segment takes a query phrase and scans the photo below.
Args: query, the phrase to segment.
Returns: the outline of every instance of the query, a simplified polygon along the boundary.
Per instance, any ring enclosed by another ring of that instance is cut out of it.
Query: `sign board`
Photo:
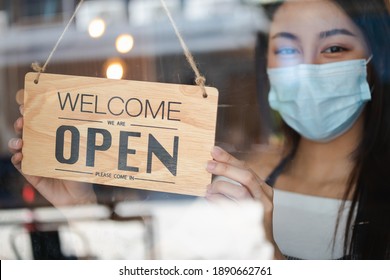
[[[34,83],[38,73],[28,73],[25,78],[25,101],[23,140],[24,142],[22,168],[24,174],[109,185],[201,196],[205,195],[207,186],[211,181],[211,176],[205,169],[207,161],[211,159],[210,152],[214,144],[218,96],[216,88],[206,87],[208,97],[203,99],[201,87],[196,86],[107,79],[50,74],[41,74],[38,85]]]

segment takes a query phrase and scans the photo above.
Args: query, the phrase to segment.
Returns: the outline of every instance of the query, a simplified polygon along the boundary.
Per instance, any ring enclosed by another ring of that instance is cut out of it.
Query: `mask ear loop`
[[[373,55],[372,53],[366,61],[366,65],[370,63],[373,57]]]
[[[372,53],[366,61],[366,66],[370,63],[373,57],[373,55]],[[374,91],[375,87],[375,83],[373,83],[372,86],[370,84],[370,88],[371,96]]]

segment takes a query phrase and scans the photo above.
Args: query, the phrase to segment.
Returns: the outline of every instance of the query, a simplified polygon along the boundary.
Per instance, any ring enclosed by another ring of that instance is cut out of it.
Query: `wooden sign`
[[[211,159],[210,152],[214,144],[218,95],[218,91],[214,88],[206,87],[208,98],[203,98],[201,87],[195,86],[145,82],[49,74],[41,74],[38,84],[34,83],[37,73],[27,73],[25,80],[25,105],[23,139],[24,143],[22,169],[26,174],[55,178],[134,188],[201,196],[206,193],[206,186],[211,182],[211,176],[205,169],[207,161]]]

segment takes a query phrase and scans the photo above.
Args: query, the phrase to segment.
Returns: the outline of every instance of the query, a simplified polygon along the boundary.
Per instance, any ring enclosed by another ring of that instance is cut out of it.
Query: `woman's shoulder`
[[[246,159],[247,164],[260,178],[266,179],[278,164],[279,164],[283,157],[283,149],[281,145],[269,144],[256,145],[252,148],[250,153]]]

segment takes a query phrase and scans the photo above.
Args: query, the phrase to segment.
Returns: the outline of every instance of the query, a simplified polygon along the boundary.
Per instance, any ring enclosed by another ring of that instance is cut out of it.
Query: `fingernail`
[[[212,150],[212,154],[215,156],[222,154],[223,150],[219,147],[218,146],[214,146]]]
[[[13,139],[13,146],[15,147],[19,147],[21,139]]]
[[[214,170],[216,166],[216,163],[213,161],[209,161],[207,164],[206,169],[210,171]]]

